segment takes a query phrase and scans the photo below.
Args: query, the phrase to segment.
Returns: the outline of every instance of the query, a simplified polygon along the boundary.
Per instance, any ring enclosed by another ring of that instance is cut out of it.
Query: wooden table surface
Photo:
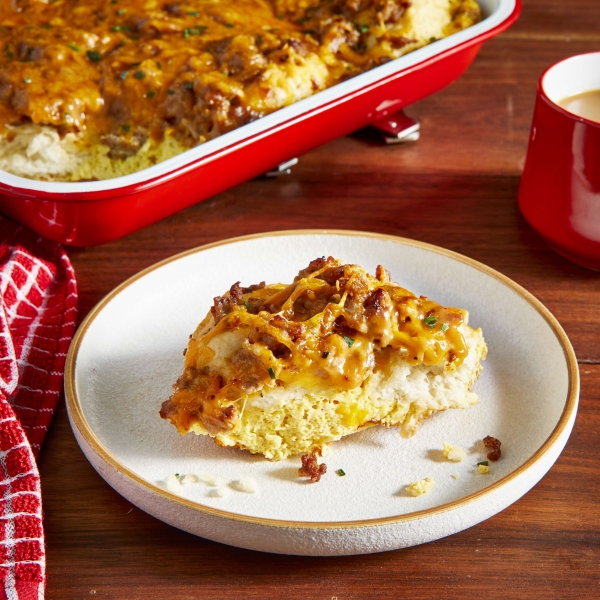
[[[295,228],[338,228],[364,230],[408,237],[451,249],[491,266],[528,289],[547,306],[567,331],[580,363],[581,395],[578,417],[568,445],[547,475],[525,496],[498,515],[461,533],[418,547],[365,556],[319,558],[272,555],[225,546],[181,532],[145,514],[111,489],[85,460],[70,430],[63,401],[57,411],[40,459],[47,544],[48,599],[104,598],[118,599],[265,598],[339,599],[388,598],[600,598],[600,274],[574,266],[550,250],[519,214],[516,197],[526,151],[537,80],[544,68],[566,56],[600,49],[600,2],[596,0],[524,0],[523,14],[515,27],[486,44],[463,78],[436,95],[406,109],[421,121],[422,133],[419,142],[386,147],[373,131],[361,131],[304,155],[289,177],[249,182],[118,241],[95,248],[68,250],[80,284],[80,319],[110,290],[147,265],[196,246],[238,235]]]

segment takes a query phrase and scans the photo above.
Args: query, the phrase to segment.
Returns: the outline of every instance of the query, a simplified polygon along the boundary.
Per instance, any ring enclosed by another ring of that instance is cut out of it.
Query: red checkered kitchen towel
[[[0,215],[0,600],[39,600],[44,597],[45,579],[45,559],[40,480],[35,460],[55,409],[62,386],[66,354],[75,329],[77,305],[77,294],[75,276],[67,256],[60,246],[42,239]]]

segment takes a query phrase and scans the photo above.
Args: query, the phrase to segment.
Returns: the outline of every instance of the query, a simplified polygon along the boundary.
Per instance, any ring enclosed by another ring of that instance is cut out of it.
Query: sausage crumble
[[[328,469],[325,463],[318,465],[317,457],[321,455],[320,449],[316,449],[309,453],[305,454],[301,456],[302,466],[298,471],[300,476],[309,477],[312,482],[318,482]]]
[[[498,461],[501,456],[501,448],[500,450],[501,443],[499,440],[491,436],[486,436],[483,440],[484,445],[489,451],[487,455],[488,460],[493,461]]]

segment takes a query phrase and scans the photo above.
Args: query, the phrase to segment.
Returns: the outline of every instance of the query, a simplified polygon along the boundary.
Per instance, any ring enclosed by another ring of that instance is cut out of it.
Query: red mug
[[[544,239],[551,248],[572,262],[591,269],[600,270],[600,123],[576,115],[560,107],[557,102],[574,95],[600,89],[600,51],[568,58],[552,66],[543,73],[538,83],[536,102],[525,165],[518,194],[520,208],[527,221]]]

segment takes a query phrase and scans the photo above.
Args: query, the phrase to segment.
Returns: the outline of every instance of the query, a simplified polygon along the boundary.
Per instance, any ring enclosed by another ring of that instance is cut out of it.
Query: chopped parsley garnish
[[[120,79],[125,80],[127,77],[129,73],[128,71],[124,71],[119,74]]]
[[[478,466],[482,465],[483,466],[489,466],[489,462],[487,461],[480,461],[482,462],[478,462],[477,465]]]
[[[257,45],[261,45],[263,43],[263,39],[262,36],[258,35],[255,39]]]
[[[429,40],[430,43],[435,41],[438,39],[435,37],[431,37]]]
[[[24,80],[23,80],[25,84],[30,84],[32,82],[31,78],[24,78]]]
[[[322,358],[325,359],[329,356],[329,352],[328,351],[325,351],[324,353],[323,351]]]
[[[428,316],[424,318],[424,322],[428,327],[433,328],[437,325],[438,319],[437,317],[433,316]]]
[[[102,58],[101,54],[97,51],[87,51],[87,57],[93,62],[99,62]]]
[[[192,90],[193,88],[193,82],[188,82],[185,84],[185,88],[188,90]]]
[[[233,28],[234,26],[234,24],[230,23],[225,23],[225,27],[229,28]]]
[[[69,42],[68,47],[77,52],[79,52],[80,51],[78,47],[74,44]]]
[[[276,376],[274,371],[273,368],[269,367],[268,370],[269,375],[272,380],[276,379]]]
[[[162,66],[160,61],[156,61],[156,65],[158,69],[162,69]]]
[[[189,36],[194,35],[201,35],[206,29],[206,27],[198,27],[194,28],[186,28],[183,33],[184,38],[189,38]]]
[[[151,90],[152,91],[148,91],[146,95],[148,99],[149,98],[153,98],[155,96],[155,92]]]
[[[369,31],[369,25],[363,25],[355,24],[356,29],[361,32],[365,32]]]
[[[249,313],[252,309],[252,307],[249,302],[245,301],[243,303],[246,308],[248,311]]]
[[[168,95],[173,95],[175,94],[174,90],[170,89],[167,89],[166,91]]]
[[[6,57],[11,58],[15,57],[14,56],[14,53],[11,51],[7,51],[6,53]]]
[[[131,127],[131,125],[125,124],[127,125],[123,125],[122,128],[123,131],[126,132],[130,131]]]
[[[197,17],[199,16],[199,13],[196,11],[188,11],[188,15],[190,16]]]
[[[179,479],[180,478],[180,474],[178,472],[177,474],[176,472],[175,477]]]
[[[346,475],[345,471],[344,470],[340,468],[341,469],[336,470],[336,473],[341,477]]]
[[[52,25],[50,24],[45,24],[41,26],[43,27],[41,28],[48,29],[52,29]]]
[[[441,327],[441,331],[444,332],[448,330],[449,328],[449,327],[448,323],[443,323]]]
[[[111,29],[112,32],[119,32],[121,30],[121,26],[119,25],[117,25],[112,28]]]
[[[347,336],[343,336],[345,341],[350,348],[355,342],[355,340]]]
[[[139,70],[134,73],[134,77],[139,80],[141,80],[145,78],[145,74],[143,71]]]
[[[119,9],[117,12],[118,15],[122,15],[126,13],[126,9]]]

